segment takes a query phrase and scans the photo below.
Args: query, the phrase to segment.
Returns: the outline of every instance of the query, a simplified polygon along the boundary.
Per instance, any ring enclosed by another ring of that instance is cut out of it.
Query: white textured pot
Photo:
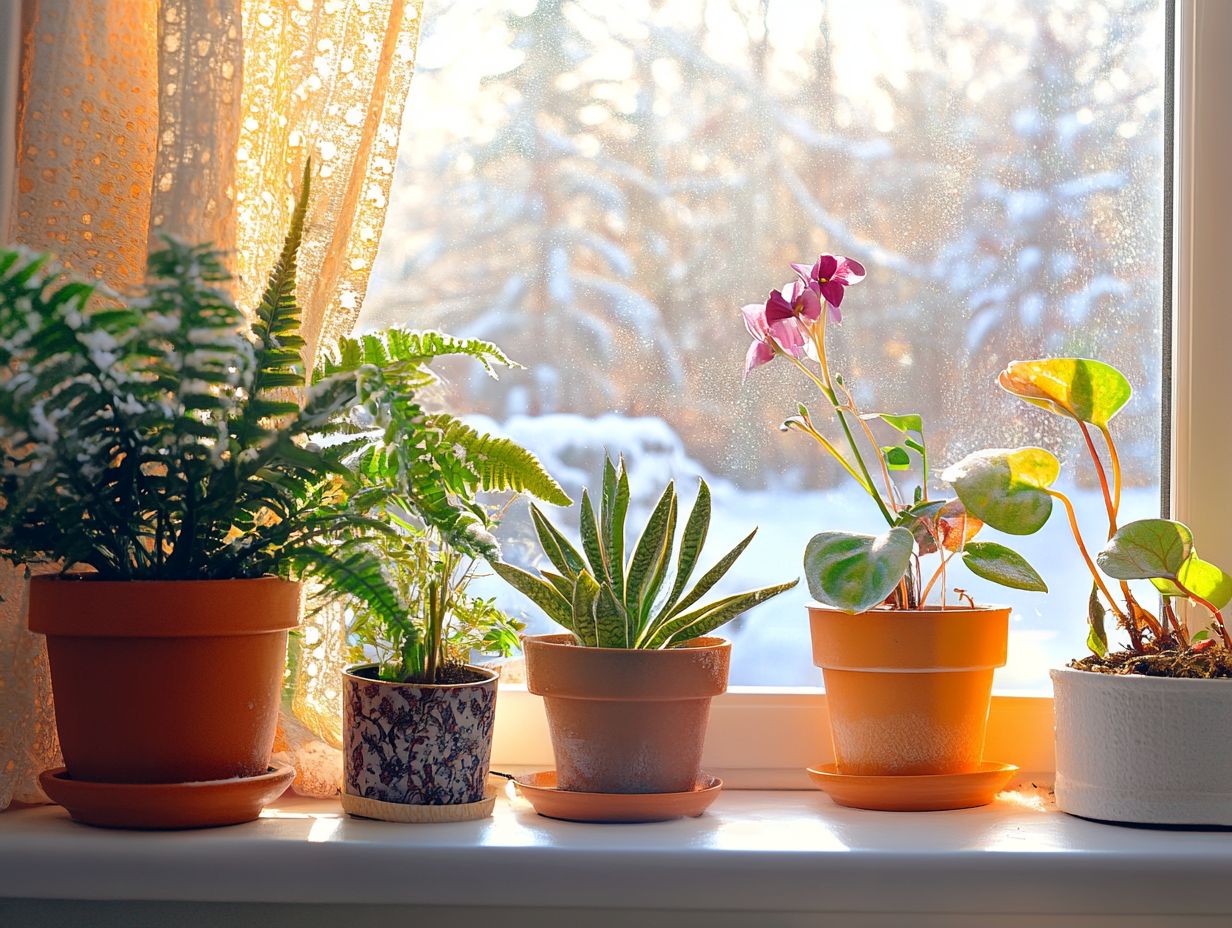
[[[1052,670],[1056,729],[1056,802],[1063,811],[1088,818],[1129,823],[1232,826],[1232,680],[1200,680],[1100,674],[1066,668]]]

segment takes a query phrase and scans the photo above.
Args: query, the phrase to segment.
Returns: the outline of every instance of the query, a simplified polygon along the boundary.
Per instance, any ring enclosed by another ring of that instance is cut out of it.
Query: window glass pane
[[[1010,359],[1051,355],[1097,356],[1123,369],[1138,391],[1115,423],[1126,478],[1122,520],[1158,514],[1162,239],[1163,3],[1159,0],[995,0],[962,3],[907,0],[441,0],[432,4],[419,55],[384,239],[361,325],[431,327],[493,339],[527,367],[494,381],[464,366],[447,367],[450,403],[534,449],[574,495],[598,474],[604,450],[627,456],[641,518],[668,477],[692,493],[701,474],[714,489],[716,515],[707,552],[713,560],[756,524],[761,530],[720,593],[796,577],[806,540],[821,529],[878,530],[879,514],[833,464],[797,435],[777,431],[799,399],[816,402],[797,371],[782,363],[740,380],[747,339],[738,311],[791,276],[786,264],[831,251],[859,258],[870,273],[847,297],[831,351],[863,408],[924,415],[935,469],[981,447],[1040,444],[1057,452],[1091,545],[1101,546],[1102,502],[1077,431],[999,391],[994,376]],[[1049,581],[1049,595],[1012,593],[955,568],[946,579],[980,599],[1014,605],[1010,666],[998,676],[1005,688],[1043,688],[1048,668],[1083,652],[1088,579],[1059,510],[1043,533],[1014,543]],[[734,624],[733,684],[812,685],[820,680],[811,663],[802,586]],[[502,529],[510,561],[532,556],[522,503]],[[535,615],[517,595],[492,582],[504,602]]]

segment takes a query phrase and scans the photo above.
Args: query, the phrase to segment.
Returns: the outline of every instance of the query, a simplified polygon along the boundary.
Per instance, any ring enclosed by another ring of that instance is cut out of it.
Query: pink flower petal
[[[741,309],[746,329],[752,338],[758,341],[763,341],[769,336],[769,324],[765,317],[765,307],[761,304],[748,304]]]
[[[812,278],[820,282],[828,281],[832,279],[838,266],[838,261],[834,255],[822,254],[818,259],[812,270]]]
[[[747,379],[750,372],[760,366],[773,360],[775,354],[773,348],[764,341],[753,341],[750,345],[746,356],[743,376]]]
[[[845,289],[842,283],[834,280],[830,280],[820,285],[820,290],[821,294],[830,305],[837,309],[841,304]]]
[[[832,278],[847,285],[856,284],[863,280],[866,275],[865,267],[856,260],[837,255],[838,265]]]
[[[817,292],[811,288],[806,288],[798,301],[800,316],[810,322],[816,322],[820,317],[822,310],[822,302]]]
[[[797,263],[790,263],[791,267],[799,277],[801,281],[807,284],[809,282],[812,270],[809,265]]]
[[[787,300],[779,290],[773,290],[765,305],[764,317],[768,325],[786,319],[794,318],[794,314],[791,303]]]
[[[794,317],[790,319],[772,323],[770,327],[770,333],[774,340],[785,353],[797,358],[803,355],[805,342],[804,335],[797,321]]]

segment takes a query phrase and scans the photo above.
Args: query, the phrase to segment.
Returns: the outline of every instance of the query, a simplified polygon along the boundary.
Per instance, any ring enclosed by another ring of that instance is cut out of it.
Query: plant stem
[[[921,603],[925,603],[932,588],[938,579],[944,577],[946,567],[949,560],[958,552],[949,552],[947,557],[947,550],[942,545],[940,563],[938,567],[934,572],[924,589],[920,597]],[[944,593],[944,580],[943,582],[943,595]]]
[[[1174,580],[1175,585],[1187,596],[1211,612],[1216,628],[1220,635],[1226,648],[1232,651],[1232,640],[1226,627],[1220,610],[1207,600],[1184,587],[1178,580]]]
[[[1117,450],[1108,426],[1101,426],[1101,431],[1108,449],[1114,476],[1114,488],[1113,501],[1114,511],[1118,513],[1121,499],[1122,483],[1122,471]]]
[[[1087,423],[1079,421],[1079,425],[1085,442],[1095,466],[1106,508],[1109,525],[1108,537],[1110,540],[1117,531],[1117,510],[1109,486],[1105,469],[1093,442]]]
[[[1062,502],[1066,510],[1071,530],[1081,554],[1093,578],[1096,585],[1108,601],[1110,606],[1119,619],[1123,621],[1128,621],[1109,591],[1086,547],[1081,535],[1072,503],[1066,495],[1060,492],[1044,488],[1044,493]]]

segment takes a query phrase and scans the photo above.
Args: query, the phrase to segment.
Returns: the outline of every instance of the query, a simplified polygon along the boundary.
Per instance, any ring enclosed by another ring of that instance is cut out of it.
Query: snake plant
[[[612,648],[659,649],[679,646],[707,634],[752,608],[797,585],[795,581],[732,595],[698,606],[698,602],[719,582],[756,535],[756,528],[689,587],[689,583],[700,560],[711,517],[711,493],[704,479],[700,483],[697,499],[685,522],[673,568],[679,505],[674,483],[669,482],[626,560],[625,525],[631,495],[623,458],[617,469],[609,459],[605,461],[599,513],[597,517],[588,492],[583,490],[580,513],[581,552],[531,504],[531,517],[545,556],[555,571],[541,570],[538,576],[503,562],[492,564],[495,571],[572,634],[584,646]]]

